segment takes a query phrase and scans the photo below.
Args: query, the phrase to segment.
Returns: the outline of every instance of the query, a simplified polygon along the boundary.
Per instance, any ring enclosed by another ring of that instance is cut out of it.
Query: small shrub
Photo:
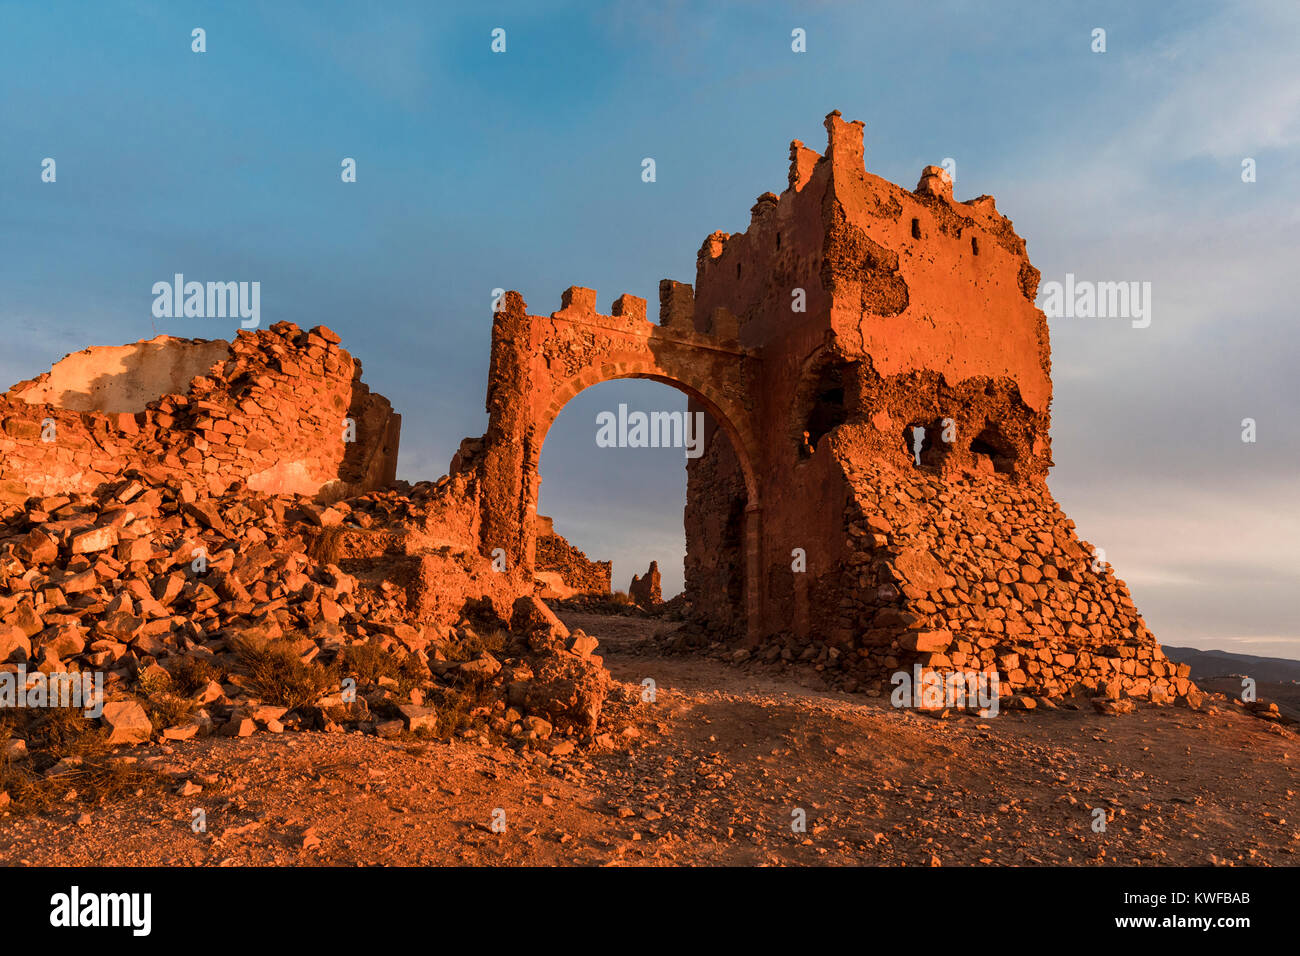
[[[472,660],[479,652],[487,652],[497,655],[505,649],[511,640],[509,633],[498,628],[482,633],[475,631],[455,639],[442,649],[449,660],[458,661]]]
[[[267,642],[234,638],[233,648],[247,677],[249,686],[264,700],[292,710],[313,703],[326,693],[338,686],[337,675],[321,665],[304,663],[290,641],[284,639]]]
[[[429,678],[427,668],[413,655],[383,650],[378,644],[372,643],[348,645],[339,654],[336,665],[340,677],[354,676],[359,685],[376,684],[380,677],[388,677],[396,681],[398,696],[406,696],[412,689],[421,685]]]
[[[113,750],[106,744],[107,732],[79,708],[19,709],[0,717],[0,737],[19,736],[27,742],[28,758],[19,762],[0,757],[0,792],[10,793],[11,810],[21,813],[50,811],[67,804],[66,796],[74,791],[76,805],[101,804],[133,794],[140,790],[161,791],[165,781],[154,772],[126,762],[112,760]],[[76,758],[81,764],[53,777],[46,777],[45,772],[65,758]]]
[[[392,655],[384,651],[377,643],[361,643],[347,646],[340,651],[337,660],[337,665],[341,677],[353,676],[360,685],[375,684],[381,676],[396,677],[397,665]]]
[[[448,740],[459,736],[463,730],[479,727],[487,722],[483,718],[470,716],[476,708],[492,703],[494,699],[491,693],[476,685],[465,685],[456,689],[443,688],[430,703],[437,715],[436,736],[441,739]]]
[[[35,755],[39,752],[50,756],[47,766],[51,765],[64,756],[79,756],[97,734],[97,723],[92,719],[87,717],[83,709],[70,707],[50,707],[33,709],[25,708],[15,709],[0,725],[0,732],[7,736],[18,736],[25,739],[30,753]]]
[[[144,697],[142,705],[155,729],[177,726],[190,717],[198,707],[196,703],[176,693],[177,688],[170,674],[154,672],[141,677],[139,685]]]
[[[206,659],[196,655],[187,655],[167,661],[175,691],[184,696],[193,696],[213,681],[221,682],[226,676],[222,669]]]

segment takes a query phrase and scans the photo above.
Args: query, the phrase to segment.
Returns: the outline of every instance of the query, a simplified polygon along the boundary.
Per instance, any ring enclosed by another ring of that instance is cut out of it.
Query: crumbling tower
[[[788,188],[758,197],[746,232],[710,234],[699,252],[692,315],[698,331],[709,331],[719,314],[732,318],[741,348],[758,359],[749,397],[759,459],[751,463],[762,502],[751,501],[736,452],[719,433],[704,456],[688,465],[686,594],[706,628],[742,635],[764,656],[818,646],[816,660],[868,682],[915,663],[939,669],[996,670],[1009,685],[1049,696],[1084,687],[1141,696],[1185,694],[1187,672],[1165,661],[1123,585],[1095,551],[1080,540],[1047,489],[1051,387],[1048,332],[1044,314],[1033,305],[1040,274],[1027,259],[1025,244],[988,195],[958,203],[945,170],[927,166],[911,192],[865,170],[862,123],[846,123],[836,111],[826,118],[828,144],[825,156],[792,142]],[[756,631],[740,597],[757,590],[762,626]],[[671,283],[679,301],[691,290]],[[746,580],[757,563],[761,580]]]

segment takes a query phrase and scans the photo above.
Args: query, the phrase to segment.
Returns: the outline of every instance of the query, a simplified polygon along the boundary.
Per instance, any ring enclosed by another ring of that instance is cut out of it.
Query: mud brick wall
[[[1030,482],[1049,468],[1050,362],[1045,318],[1033,303],[1038,274],[1025,256],[1025,245],[988,196],[957,203],[941,170],[929,166],[911,192],[865,170],[861,123],[846,123],[835,112],[827,117],[828,146],[824,156],[793,142],[788,189],[758,197],[745,233],[712,233],[698,253],[693,322],[704,329],[721,309],[735,316],[740,344],[761,358],[751,396],[761,498],[754,502],[742,486],[740,457],[713,451],[688,464],[688,595],[701,619],[713,625],[736,621],[739,611],[732,596],[758,585],[766,634],[792,633],[802,640],[824,640],[825,610],[856,601],[833,577],[850,495],[847,473],[879,463],[911,468],[910,428],[926,429],[925,465],[942,456],[948,475],[967,470]],[[755,546],[735,533],[733,515],[757,507],[760,581],[749,582],[744,550]],[[846,464],[829,453],[830,436],[848,424],[861,425]],[[956,442],[938,442],[945,421],[952,423]],[[792,570],[796,549],[806,557],[806,572]],[[703,580],[690,581],[691,570],[706,572]]]
[[[695,612],[695,619],[715,633],[742,636],[746,626],[744,594],[743,544],[746,491],[735,449],[713,421],[706,421],[704,455],[688,464],[688,491],[685,513],[687,551],[684,559],[685,597]]]
[[[18,503],[30,496],[90,491],[131,467],[145,468],[157,476],[176,475],[215,495],[242,481],[252,491],[316,495],[331,499],[391,485],[395,475],[401,421],[388,402],[361,382],[361,364],[339,345],[339,336],[323,326],[306,332],[291,324],[281,322],[265,330],[240,332],[232,343],[163,337],[131,346],[91,349],[69,356],[39,378],[16,385],[0,399],[0,495]],[[350,417],[355,423],[355,440],[345,442],[345,422]],[[149,394],[184,381],[184,391]]]

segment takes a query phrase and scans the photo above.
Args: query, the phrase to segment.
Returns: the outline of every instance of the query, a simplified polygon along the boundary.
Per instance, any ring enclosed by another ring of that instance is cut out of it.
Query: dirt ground
[[[858,864],[961,865],[998,864],[1297,864],[1300,832],[1294,801],[1300,745],[1296,732],[1247,715],[1220,696],[1202,713],[1166,706],[1108,718],[1089,709],[1002,713],[992,720],[961,716],[940,720],[890,708],[888,701],[815,689],[812,675],[740,668],[703,655],[666,657],[633,653],[633,646],[664,624],[636,618],[565,614],[565,622],[597,637],[614,677],[639,686],[653,679],[655,700],[643,704],[644,719],[615,745],[557,758],[469,741],[450,744],[347,734],[299,733],[199,740],[137,749],[140,760],[170,778],[169,793],[149,792],[108,805],[34,817],[0,811],[0,862],[9,865],[351,865]]]

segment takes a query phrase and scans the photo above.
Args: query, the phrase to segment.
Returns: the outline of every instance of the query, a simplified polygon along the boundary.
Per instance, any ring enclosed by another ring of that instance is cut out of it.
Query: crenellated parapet
[[[595,290],[576,286],[569,287],[561,294],[561,308],[545,317],[533,316],[529,319],[540,334],[544,348],[548,337],[557,340],[559,351],[570,351],[565,336],[556,331],[562,328],[583,328],[597,330],[612,336],[626,336],[650,340],[662,347],[671,342],[683,348],[714,349],[737,355],[746,354],[738,340],[738,319],[725,307],[713,308],[706,317],[697,315],[692,286],[666,279],[661,282],[659,322],[654,324],[647,319],[647,301],[639,297],[625,294],[615,299],[608,314],[598,312]]]

